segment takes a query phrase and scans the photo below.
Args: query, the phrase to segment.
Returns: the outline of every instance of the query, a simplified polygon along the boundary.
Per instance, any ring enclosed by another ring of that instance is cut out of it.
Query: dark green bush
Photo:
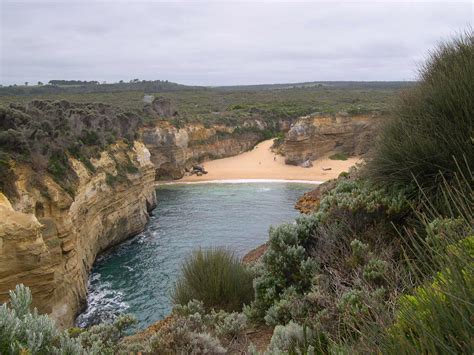
[[[174,303],[184,305],[194,299],[202,302],[207,309],[222,309],[228,311],[241,311],[243,304],[249,304],[253,299],[254,295],[251,274],[233,253],[223,249],[218,249],[202,250],[200,249],[195,251],[187,258],[182,266],[181,275],[175,285],[174,293],[172,295]]]
[[[52,174],[55,179],[60,181],[64,179],[66,176],[67,171],[69,168],[69,164],[67,156],[63,153],[58,151],[53,154],[50,158],[48,164],[48,171]]]
[[[473,129],[474,125],[474,39],[471,29],[466,33],[449,42],[443,44],[433,51],[429,59],[420,71],[420,81],[418,85],[401,96],[395,110],[393,119],[388,122],[382,130],[367,168],[370,176],[373,180],[383,185],[403,187],[414,184],[414,177],[425,193],[435,196],[440,185],[441,175],[449,181],[453,178],[454,172],[460,167],[462,173],[467,174],[466,162],[474,161]]]
[[[439,242],[446,246],[444,252],[437,255],[432,266],[434,273],[438,267],[440,271],[436,273],[433,282],[427,282],[414,290],[413,294],[404,295],[400,298],[395,323],[388,328],[386,340],[383,345],[385,353],[395,353],[399,349],[403,349],[403,353],[472,353],[474,349],[472,341],[473,328],[472,321],[474,314],[474,235],[454,243],[456,236]],[[426,245],[429,249],[434,247]]]
[[[329,155],[329,159],[334,160],[344,160],[344,161],[348,159],[348,156],[346,154],[342,153],[336,153],[334,154],[330,156]]]
[[[11,166],[11,159],[9,155],[5,153],[0,152],[0,191],[5,193],[9,196],[14,196],[16,193],[16,189],[14,183],[16,177],[14,172]]]

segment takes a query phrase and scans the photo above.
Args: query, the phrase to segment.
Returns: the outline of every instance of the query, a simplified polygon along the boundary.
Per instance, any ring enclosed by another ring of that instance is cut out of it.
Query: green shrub
[[[390,218],[400,215],[406,214],[410,207],[405,196],[405,190],[393,191],[382,188],[378,188],[366,180],[360,179],[348,180],[350,179],[341,179],[335,186],[335,187],[326,193],[321,200],[319,209],[317,213],[319,218],[323,220],[333,212],[339,210],[346,210],[353,214],[357,213],[370,214],[374,214],[379,213]]]
[[[69,168],[69,162],[67,156],[63,153],[58,151],[50,157],[48,164],[48,170],[53,176],[56,180],[60,181],[65,179],[66,177],[67,171]]]
[[[266,354],[319,354],[328,353],[329,344],[326,335],[303,325],[303,326],[293,322],[290,322],[286,325],[277,325],[275,328]]]
[[[357,239],[354,239],[350,244],[351,250],[352,248],[352,253],[351,260],[353,265],[360,265],[364,263],[367,257],[367,254],[369,249],[369,245],[364,243]]]
[[[344,153],[336,153],[334,154],[330,156],[329,155],[329,159],[334,160],[342,160],[344,161],[348,159],[348,156]]]
[[[247,325],[247,317],[242,313],[238,313],[236,312],[228,313],[221,310],[218,312],[212,311],[210,317],[212,319],[212,323],[215,329],[216,336],[225,337],[231,339],[235,338],[243,332]]]
[[[119,317],[113,324],[101,324],[85,330],[61,331],[57,328],[53,320],[46,315],[39,315],[36,309],[31,310],[32,297],[29,288],[19,284],[14,291],[10,291],[10,304],[5,303],[0,306],[0,354],[69,354],[74,355],[97,354],[115,354],[119,348],[119,343],[124,334],[125,329],[134,322],[133,318],[126,316]]]
[[[423,213],[418,212],[417,216],[422,228],[406,228],[403,240],[403,259],[399,261],[409,273],[403,283],[403,295],[399,298],[395,310],[386,309],[384,317],[369,321],[361,329],[361,342],[373,345],[372,351],[382,353],[472,353],[474,349],[472,341],[472,320],[474,316],[474,210],[472,183],[473,176],[469,175],[452,183],[444,179],[439,188],[444,199],[443,206],[434,206],[426,194],[423,200]],[[393,311],[396,319],[391,317]]]
[[[404,187],[415,183],[414,177],[424,192],[434,199],[438,196],[437,192],[441,184],[442,176],[450,182],[454,177],[454,172],[459,170],[465,176],[469,175],[468,167],[463,162],[474,162],[473,128],[474,108],[474,34],[470,28],[466,33],[432,51],[429,60],[421,67],[419,84],[401,97],[394,113],[394,117],[383,128],[379,136],[373,153],[367,164],[367,170],[371,178],[376,182],[386,186]],[[415,188],[412,192],[419,195],[422,191]]]
[[[364,300],[364,292],[360,290],[353,289],[348,291],[342,295],[337,305],[339,310],[343,313],[350,317],[359,317],[368,313],[369,309]]]
[[[244,304],[248,304],[252,301],[253,297],[252,275],[232,252],[222,249],[213,249],[209,250],[198,250],[193,252],[186,260],[182,266],[181,274],[175,285],[173,296],[174,303],[183,305],[194,299],[201,301],[208,310],[213,308],[231,311],[237,311],[241,310]]]
[[[90,160],[90,159],[83,156],[82,155],[79,159],[90,172],[94,173],[96,172],[96,168],[95,167]]]
[[[100,145],[100,138],[97,132],[93,131],[91,131],[83,130],[82,134],[79,139],[81,140],[84,145],[89,146]]]
[[[133,163],[128,155],[126,157],[127,161],[124,168],[126,172],[126,173],[131,174],[135,174],[139,172],[139,170]]]
[[[242,337],[244,329],[247,327],[247,320],[244,314],[235,312],[229,313],[222,310],[208,312],[201,301],[193,300],[183,305],[178,304],[174,306],[170,320],[163,325],[151,339],[149,344],[143,343],[140,347],[136,347],[137,351],[155,354],[218,354],[229,353],[223,345],[231,345],[235,341],[240,341],[236,338]]]
[[[367,264],[364,268],[363,273],[363,277],[368,281],[374,281],[372,282],[382,281],[386,273],[387,269],[387,262],[384,261],[379,259],[370,259]]]
[[[339,178],[348,178],[350,176],[349,172],[344,171],[340,173],[338,177]]]
[[[472,338],[474,310],[474,236],[462,240],[454,245],[448,246],[447,254],[443,258],[446,265],[445,269],[437,274],[433,282],[417,287],[413,295],[406,295],[401,297],[396,316],[396,322],[388,330],[388,340],[385,344],[386,352],[394,352],[398,349],[403,348],[405,353],[472,353],[474,349]]]
[[[4,153],[0,152],[0,191],[11,197],[16,194],[16,189],[15,184],[16,177],[13,169],[12,168],[12,161],[9,154]]]
[[[283,305],[277,305],[285,291],[291,287],[291,292],[302,294],[310,289],[312,278],[318,269],[317,261],[310,257],[310,248],[314,231],[318,223],[317,219],[313,216],[302,216],[297,219],[295,224],[284,224],[276,228],[271,228],[268,249],[264,255],[255,281],[255,299],[250,308],[245,310],[251,319],[262,321],[269,310],[267,319],[271,324],[274,320],[276,309],[269,309],[274,306],[281,310]]]

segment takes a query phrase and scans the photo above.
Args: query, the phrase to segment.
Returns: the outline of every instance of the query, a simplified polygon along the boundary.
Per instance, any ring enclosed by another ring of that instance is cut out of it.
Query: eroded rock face
[[[41,313],[49,313],[61,327],[71,326],[77,313],[84,304],[86,298],[87,276],[98,253],[141,231],[148,220],[148,212],[156,203],[154,183],[155,170],[150,158],[150,151],[141,143],[135,142],[132,149],[123,143],[113,145],[97,159],[92,161],[96,171],[92,173],[79,161],[72,160],[75,171],[79,178],[79,184],[73,198],[65,191],[49,176],[44,176],[43,187],[40,192],[31,179],[32,173],[28,167],[17,167],[15,172],[18,177],[16,185],[20,197],[11,204],[4,195],[0,194],[0,303],[8,300],[8,291],[21,282],[32,289],[34,304]],[[133,173],[123,174],[122,164],[130,164],[134,165]]]
[[[288,132],[285,138],[283,149],[285,156],[285,161],[287,164],[298,165],[303,163],[308,160],[314,160],[321,157],[330,152],[340,152],[349,155],[360,155],[366,153],[375,138],[375,127],[377,120],[377,116],[371,115],[356,116],[352,117],[346,114],[328,115],[317,115],[303,117],[296,121]]]
[[[263,131],[266,127],[264,122],[255,120],[245,122],[243,128],[232,127],[221,125],[216,125],[208,128],[201,124],[189,124],[182,128],[178,128],[165,121],[160,121],[152,127],[146,127],[141,130],[141,138],[151,153],[151,160],[156,168],[156,179],[161,180],[182,178],[186,170],[191,169],[192,165],[208,159],[222,158],[239,154],[252,148],[263,136]]]

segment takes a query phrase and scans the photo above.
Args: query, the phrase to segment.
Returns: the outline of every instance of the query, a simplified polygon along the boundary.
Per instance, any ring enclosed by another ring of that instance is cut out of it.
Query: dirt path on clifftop
[[[274,179],[324,181],[335,178],[342,172],[347,170],[352,166],[361,161],[357,156],[344,161],[338,160],[330,160],[327,157],[313,161],[313,167],[309,168],[303,168],[298,166],[286,165],[282,156],[273,154],[270,149],[273,143],[273,139],[261,142],[252,150],[233,157],[226,158],[208,161],[202,164],[209,174],[201,176],[186,176],[178,181],[181,182],[191,182],[215,180],[254,179]],[[324,171],[323,167],[332,169]]]

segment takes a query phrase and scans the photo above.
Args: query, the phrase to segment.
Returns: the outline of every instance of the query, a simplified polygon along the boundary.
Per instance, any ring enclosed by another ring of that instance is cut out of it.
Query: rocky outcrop
[[[193,165],[208,159],[214,159],[237,155],[254,147],[263,137],[263,132],[266,127],[264,122],[257,120],[245,121],[243,127],[233,127],[222,125],[207,127],[201,124],[189,124],[181,128],[177,128],[167,121],[159,121],[154,126],[142,128],[140,135],[142,140],[151,153],[151,159],[156,168],[156,180],[175,179],[183,177],[186,171],[190,171]]]
[[[145,95],[144,100],[145,105],[144,106],[144,112],[150,116],[154,118],[159,118],[157,117],[165,118],[169,117],[176,116],[178,113],[172,101],[169,99],[161,97],[154,98],[153,96],[149,95]]]
[[[323,156],[331,152],[338,152],[350,155],[360,155],[366,153],[373,141],[375,136],[375,124],[378,118],[374,115],[369,115],[351,116],[341,113],[333,116],[320,114],[303,117],[296,121],[286,135],[282,150],[285,156],[285,161],[287,164],[298,165],[308,160],[314,160]]]
[[[96,159],[91,159],[93,170],[86,168],[81,162],[70,158],[79,182],[73,194],[68,193],[48,175],[41,176],[41,184],[34,183],[37,178],[28,166],[16,166],[15,171],[17,177],[16,186],[19,197],[10,203],[4,195],[0,193],[0,303],[7,300],[9,291],[21,282],[32,289],[34,304],[41,313],[48,313],[63,327],[72,325],[75,316],[84,304],[86,298],[88,274],[98,253],[141,231],[148,219],[148,212],[156,203],[154,184],[155,171],[147,148],[141,143],[135,142],[132,147],[122,142],[111,146]]]

